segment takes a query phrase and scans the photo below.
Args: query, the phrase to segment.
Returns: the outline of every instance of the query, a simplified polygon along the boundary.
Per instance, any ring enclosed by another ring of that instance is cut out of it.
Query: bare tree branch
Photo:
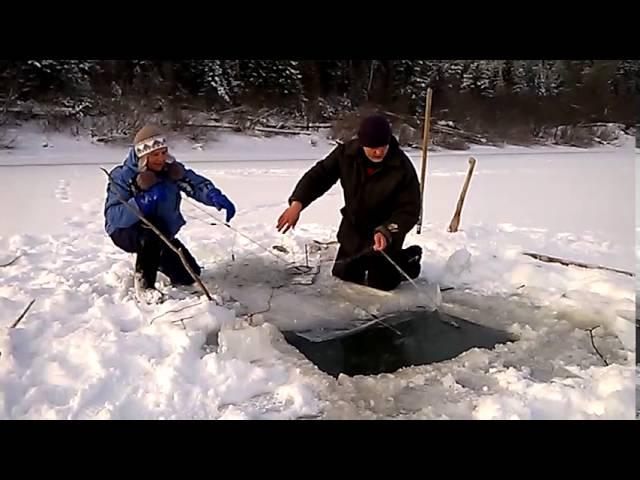
[[[35,301],[35,297],[27,306],[20,316],[17,319],[10,327],[11,329],[15,328],[26,315],[29,310]]]
[[[7,120],[7,114],[9,110],[9,108],[12,104],[16,96],[14,93],[13,87],[9,92],[7,96],[4,101],[4,104],[2,108],[2,115],[0,118],[0,125],[4,124]]]
[[[605,365],[606,366],[610,365],[609,364],[605,358],[597,348],[594,341],[593,330],[594,330],[601,327],[599,325],[597,326],[587,330],[589,332],[591,343],[595,351],[598,355],[603,361]]]
[[[153,324],[154,321],[170,313],[177,313],[185,310],[191,308],[201,305],[201,303],[200,302],[184,306],[180,308],[169,310],[152,318],[149,324]]]
[[[1,268],[10,266],[16,262],[22,256],[21,254],[17,256],[14,259],[9,262],[5,264],[1,264],[0,267]]]
[[[213,298],[197,274],[193,270],[187,261],[181,249],[176,248],[158,229],[135,209],[124,200],[117,190],[114,189],[119,201],[127,208],[138,217],[141,221],[155,232],[168,247],[178,255],[184,267],[186,268],[190,275],[198,284],[207,297],[209,301],[213,301]],[[103,168],[100,169],[109,177],[112,182],[116,183],[109,172]]]
[[[258,132],[273,133],[277,134],[298,135],[313,135],[313,132],[308,131],[304,130],[284,129],[273,128],[267,127],[255,127],[254,130]]]

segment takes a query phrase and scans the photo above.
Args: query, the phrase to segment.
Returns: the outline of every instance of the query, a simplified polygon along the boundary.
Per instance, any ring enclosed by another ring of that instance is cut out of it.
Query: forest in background
[[[617,124],[622,130],[636,126],[635,96],[639,93],[640,62],[627,60],[506,60],[189,60],[171,61],[139,60],[42,60],[0,61],[0,125],[36,113],[50,119],[51,126],[60,128],[61,123],[87,128],[95,135],[126,136],[152,116],[178,131],[192,126],[205,124],[240,130],[260,126],[291,131],[316,124],[331,124],[334,138],[348,137],[362,114],[372,111],[382,111],[389,115],[398,130],[404,129],[407,144],[418,143],[424,115],[426,88],[433,88],[432,123],[440,128],[434,135],[434,142],[453,149],[477,138],[497,142],[533,143],[537,140],[573,144],[591,144],[594,138],[606,143],[614,134],[611,129],[602,129],[603,124]],[[461,130],[462,136],[450,131]]]

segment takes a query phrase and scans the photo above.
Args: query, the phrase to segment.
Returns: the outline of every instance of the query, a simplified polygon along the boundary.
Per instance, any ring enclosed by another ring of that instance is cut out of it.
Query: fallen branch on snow
[[[189,319],[194,318],[194,316],[187,316],[189,317],[184,317],[173,321],[170,323],[174,324],[181,323],[185,331],[187,330],[184,320],[188,320]]]
[[[330,128],[332,127],[332,123],[326,122],[324,123],[320,123],[298,124],[292,124],[291,126],[295,128],[314,129],[323,129]]]
[[[113,134],[108,136],[91,136],[92,142],[97,143],[108,143],[122,141],[129,141],[129,135],[117,134]]]
[[[236,106],[238,107],[233,107],[216,113],[219,115],[222,115],[239,111],[243,111],[248,109],[247,108],[246,106]]]
[[[274,109],[267,110],[267,111],[257,116],[258,117],[252,116],[248,116],[250,122],[249,124],[250,128],[253,127],[270,115],[276,112],[278,108],[274,108]]]
[[[281,129],[277,128],[261,127],[255,127],[254,130],[259,132],[272,133],[284,134],[293,135],[313,135],[313,132],[305,130]]]
[[[461,130],[436,124],[430,127],[434,130],[443,133],[460,137],[474,142],[480,144],[486,144],[487,140],[483,137],[479,135],[471,133]]]
[[[212,128],[227,129],[231,129],[237,131],[241,131],[242,129],[240,125],[229,123],[211,122],[209,123],[186,123],[185,125],[186,127],[203,128]]]
[[[272,128],[280,130],[285,127],[299,130],[308,131],[312,129],[316,130],[326,128],[332,128],[332,123],[300,123],[282,124],[284,123],[277,124],[273,124],[262,123],[261,126],[263,127]]]
[[[117,190],[114,190],[120,202],[139,218],[143,223],[153,230],[168,247],[179,256],[182,263],[196,283],[197,283],[205,294],[209,301],[214,301],[208,290],[199,277],[193,270],[187,261],[181,249],[177,248],[150,222],[135,209],[124,200]],[[102,170],[115,185],[117,183],[108,171],[103,168],[100,169]]]
[[[523,252],[523,255],[525,255],[540,261],[548,263],[558,263],[567,266],[575,266],[590,269],[597,269],[610,271],[634,277],[635,273],[627,271],[604,266],[569,260],[542,254],[531,252]]]
[[[10,329],[11,329],[15,328],[26,315],[29,310],[35,301],[35,297],[27,306],[20,316],[17,319],[10,327]]]
[[[180,308],[172,309],[174,310],[169,310],[152,318],[149,324],[153,324],[154,321],[170,313],[177,313],[185,310],[191,308],[201,305],[201,301],[193,304],[184,306]],[[171,322],[175,324],[176,321]]]
[[[7,263],[0,265],[0,268],[11,266],[13,264],[20,258],[21,258],[22,255],[21,254],[17,256],[14,259]]]
[[[244,129],[241,125],[229,123],[212,122],[208,123],[188,123],[184,125],[193,128],[205,128],[230,129],[239,132],[244,130],[247,131],[253,131],[267,133],[271,133],[293,135],[314,135],[314,132],[307,130],[290,129],[266,127],[259,127]]]

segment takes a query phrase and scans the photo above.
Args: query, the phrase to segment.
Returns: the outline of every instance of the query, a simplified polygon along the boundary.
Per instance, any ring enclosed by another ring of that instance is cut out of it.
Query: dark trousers
[[[406,279],[391,262],[380,253],[372,251],[363,255],[359,252],[351,251],[341,245],[338,251],[332,272],[333,275],[343,280],[369,286],[378,289],[388,291],[395,289],[400,283]],[[384,251],[410,278],[415,278],[419,275],[422,250],[419,246],[411,246],[405,249]]]
[[[142,274],[143,282],[147,288],[152,288],[155,284],[158,270],[167,275],[174,285],[190,285],[195,282],[182,263],[179,256],[167,246],[161,238],[153,231],[140,222],[130,227],[117,230],[110,236],[115,245],[127,252],[136,254],[135,270]],[[170,240],[176,248],[181,249],[189,265],[198,276],[201,272],[201,268],[188,250],[176,237]]]

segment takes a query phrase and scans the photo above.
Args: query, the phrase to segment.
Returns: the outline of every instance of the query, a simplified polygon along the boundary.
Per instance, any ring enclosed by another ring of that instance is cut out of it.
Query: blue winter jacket
[[[134,197],[142,191],[135,182],[138,172],[138,158],[132,147],[123,164],[114,168],[110,173],[113,180],[109,181],[107,188],[107,196],[104,211],[106,232],[110,235],[118,229],[130,227],[140,220],[134,213],[120,202],[117,193],[131,206],[141,214]],[[171,180],[164,171],[158,174],[160,181],[166,184],[167,195],[165,200],[159,203],[156,209],[156,213],[164,223],[166,230],[165,234],[173,238],[186,223],[180,211],[181,199],[181,191],[197,201],[209,206],[213,206],[207,198],[207,194],[212,190],[220,192],[212,182],[185,167],[184,177],[177,181]]]

